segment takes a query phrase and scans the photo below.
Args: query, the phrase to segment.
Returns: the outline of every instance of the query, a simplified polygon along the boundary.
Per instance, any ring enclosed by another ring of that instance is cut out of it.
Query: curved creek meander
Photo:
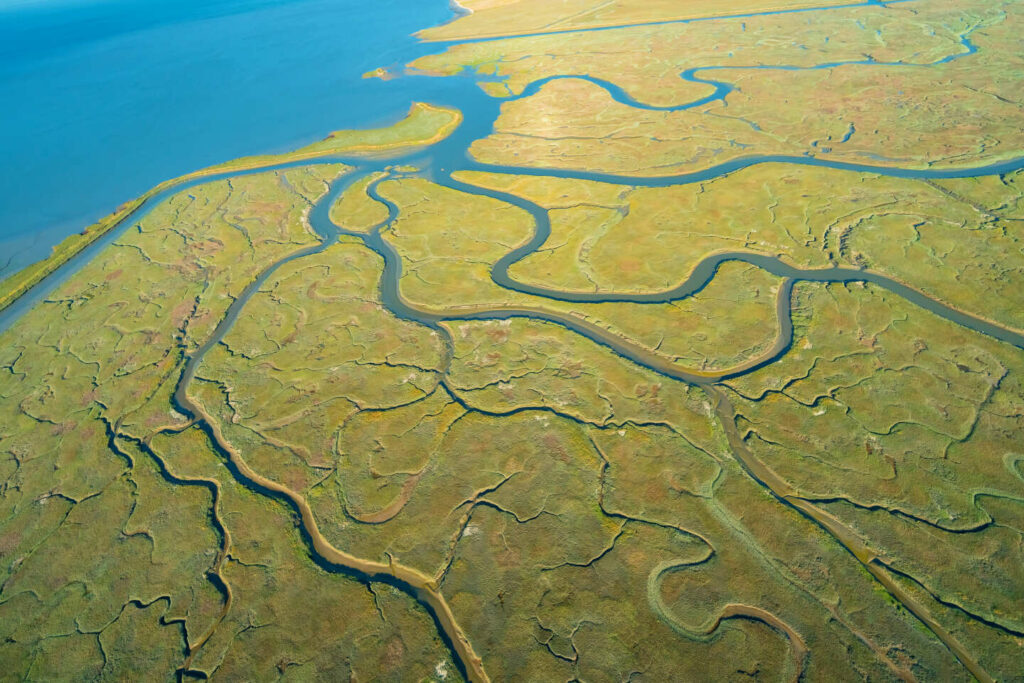
[[[332,156],[218,174],[175,185],[147,201],[116,228],[70,260],[0,314],[0,332],[10,327],[26,312],[165,199],[188,188],[226,178],[313,164],[344,163],[351,167],[310,210],[309,223],[322,241],[293,253],[265,269],[232,304],[210,337],[186,358],[173,398],[176,408],[204,430],[226,461],[233,475],[250,488],[283,501],[297,513],[313,559],[327,569],[350,575],[361,581],[389,583],[414,597],[431,615],[463,674],[473,681],[488,680],[483,664],[438,587],[439,578],[395,561],[386,563],[360,558],[334,547],[320,532],[314,513],[302,495],[255,472],[223,433],[218,423],[189,393],[189,386],[208,351],[223,340],[250,300],[272,274],[285,263],[324,251],[343,235],[353,236],[383,258],[384,266],[379,285],[380,301],[394,316],[430,327],[444,339],[448,364],[453,355],[453,341],[441,322],[499,320],[522,318],[558,324],[611,350],[622,358],[668,378],[701,387],[710,398],[734,456],[743,470],[777,499],[821,527],[849,552],[892,597],[920,620],[978,680],[993,680],[966,650],[921,604],[902,588],[859,535],[828,512],[799,497],[786,482],[749,451],[736,427],[736,414],[717,382],[761,369],[784,356],[793,342],[792,291],[796,282],[871,283],[949,321],[1024,349],[1024,334],[943,303],[906,284],[872,271],[846,267],[801,269],[773,256],[740,251],[713,254],[703,258],[677,286],[666,291],[639,294],[565,291],[517,282],[509,273],[510,266],[539,250],[552,233],[547,210],[521,197],[457,181],[450,176],[453,169],[597,181],[639,187],[666,187],[710,180],[756,164],[771,163],[808,165],[901,178],[936,179],[1002,174],[1024,167],[1024,158],[974,168],[923,170],[835,162],[807,156],[749,156],[692,173],[663,177],[636,177],[587,172],[483,164],[469,158],[469,144],[493,131],[499,105],[464,78],[453,102],[445,103],[463,110],[467,118],[455,133],[439,143],[404,155],[376,158]],[[579,316],[537,305],[428,308],[409,303],[401,294],[402,261],[396,249],[381,235],[399,216],[399,208],[378,193],[378,183],[397,177],[421,176],[452,190],[488,197],[521,208],[532,216],[536,230],[527,242],[504,255],[491,268],[492,281],[505,289],[544,299],[575,303],[627,302],[639,305],[662,304],[694,296],[711,282],[724,262],[744,262],[782,278],[776,300],[778,329],[775,341],[765,352],[734,367],[713,371],[680,368],[666,357]],[[384,174],[367,187],[368,196],[388,206],[389,218],[365,233],[346,231],[330,221],[330,207],[355,180],[376,171]],[[806,651],[798,635],[777,617],[752,606],[730,605],[714,624],[733,617],[763,622],[789,641],[799,676]],[[527,97],[553,78],[584,78],[604,87],[619,102],[641,107],[613,84],[578,76],[555,76],[530,84],[520,97]],[[696,69],[683,72],[683,78],[716,86],[713,96],[667,109],[691,108],[728,95],[731,85],[695,78]],[[977,51],[964,37],[965,53],[945,58],[935,64]],[[396,165],[418,169],[398,174],[390,170]]]

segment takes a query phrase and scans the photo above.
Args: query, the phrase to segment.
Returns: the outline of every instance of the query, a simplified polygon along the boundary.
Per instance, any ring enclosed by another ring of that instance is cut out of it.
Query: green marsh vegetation
[[[1024,358],[1018,348],[944,319],[874,284],[793,282],[741,261],[725,262],[704,289],[676,301],[574,303],[571,294],[655,294],[676,287],[710,254],[737,252],[771,256],[798,268],[852,267],[889,278],[1012,331],[1021,331],[1021,173],[922,181],[779,163],[761,164],[696,183],[656,187],[510,172],[458,171],[459,191],[410,166],[369,170],[316,159],[341,150],[389,153],[446,138],[461,119],[453,110],[422,104],[393,129],[337,135],[307,149],[309,165],[218,178],[171,194],[3,335],[0,354],[0,657],[9,678],[458,679],[962,680],[1019,677],[1024,519]],[[865,65],[880,83],[926,103],[915,118],[885,103],[859,110],[849,150],[821,154],[860,159],[899,137],[900,165],[976,165],[1018,150],[1003,110],[1014,12],[931,4],[845,9],[845,30],[823,19],[800,66],[864,56],[863,30],[878,37],[872,61],[936,63],[974,41],[978,54],[924,68]],[[597,85],[561,79],[505,107],[496,134],[473,147],[478,157],[573,168],[647,175],[663,144],[700,146],[743,129],[759,153],[799,153],[802,144],[844,136],[822,112],[798,120],[780,99],[772,125],[723,119],[721,111],[657,113],[616,103]],[[672,103],[704,85],[665,80],[692,25],[676,24],[576,34],[556,53],[550,37],[458,45],[422,67],[499,69],[514,92],[540,76],[575,73],[572,49],[592,60],[594,72],[648,103]],[[758,40],[806,19],[783,14],[750,19],[745,39],[725,20],[709,22],[707,34],[735,40],[735,56],[714,55],[710,45],[689,45],[695,59],[746,65]],[[548,240],[508,269],[512,281],[565,294],[552,298],[500,286],[491,276],[500,259],[535,235],[535,216],[487,192],[488,188],[534,202],[552,222]],[[1000,142],[977,150],[960,127],[938,146],[924,134],[942,108],[936,98],[958,99],[959,112],[986,100],[974,123]],[[855,66],[772,75],[795,99],[832,77],[821,111],[858,87]],[[347,234],[323,243],[310,216],[336,182],[349,183],[327,209]],[[730,115],[768,97],[749,70],[736,69]],[[560,126],[558,143],[537,143],[536,121]],[[609,16],[652,10],[625,1],[608,8]],[[702,152],[664,172],[725,158]],[[922,93],[937,73],[960,88]],[[781,312],[793,321],[792,339],[780,351]],[[769,62],[793,54],[776,45],[756,53]],[[575,120],[551,118],[551,95]],[[924,34],[911,56],[903,37]]]
[[[336,154],[378,154],[436,142],[450,134],[461,121],[461,113],[456,110],[422,103],[414,103],[405,118],[396,125],[377,130],[335,131],[324,140],[288,153],[245,157],[187,174],[181,177],[163,182],[140,197],[125,203],[112,213],[84,229],[81,233],[70,236],[54,247],[51,256],[16,273],[0,282],[0,310],[10,305],[34,286],[108,232],[120,226],[148,201],[166,191],[195,180],[231,172],[256,169]]]

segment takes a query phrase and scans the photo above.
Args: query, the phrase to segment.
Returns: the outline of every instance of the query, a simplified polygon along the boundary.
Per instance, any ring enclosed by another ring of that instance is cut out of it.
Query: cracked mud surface
[[[491,136],[475,142],[463,168],[431,168],[430,146],[461,145],[450,110],[429,108],[366,141],[348,131],[321,145],[388,147],[392,157],[340,155],[216,179],[171,193],[2,335],[0,361],[0,658],[10,679],[587,680],[1011,680],[1024,675],[1024,349],[1024,176],[1018,167],[981,175],[971,170],[1022,155],[1017,4],[920,0],[798,11],[790,4],[737,3],[748,16],[680,22],[659,3],[578,3],[554,17],[525,14],[509,35],[637,23],[631,27],[487,40],[509,3],[470,2],[479,12],[427,34],[467,40],[415,65],[439,73],[499,74],[484,90],[507,101]],[[707,147],[713,137],[741,156],[811,153],[819,167],[768,158],[700,179],[662,177],[715,166],[733,153]],[[806,46],[763,40],[800,25]],[[898,178],[847,163],[925,172]]]

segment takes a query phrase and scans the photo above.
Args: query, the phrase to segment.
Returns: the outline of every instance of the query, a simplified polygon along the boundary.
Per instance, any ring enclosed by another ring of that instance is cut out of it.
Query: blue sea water
[[[400,65],[417,54],[441,48],[420,45],[410,34],[453,17],[445,0],[129,0],[0,0],[0,251],[0,279],[48,254],[51,246],[167,178],[244,155],[284,151],[323,137],[334,129],[386,124],[402,117],[413,100],[431,100],[432,89],[445,90],[444,79],[412,79],[401,86],[360,76],[381,65]]]

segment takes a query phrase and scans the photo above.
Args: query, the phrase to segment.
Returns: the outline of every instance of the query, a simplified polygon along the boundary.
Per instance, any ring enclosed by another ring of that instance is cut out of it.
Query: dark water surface
[[[445,79],[412,79],[398,87],[360,75],[379,66],[402,63],[422,53],[442,50],[440,46],[418,45],[410,34],[453,17],[447,0],[79,0],[0,0],[0,265],[0,278],[48,255],[51,246],[162,181],[199,168],[249,154],[284,151],[323,137],[334,129],[387,124],[402,118],[411,101],[441,99],[430,92]]]

